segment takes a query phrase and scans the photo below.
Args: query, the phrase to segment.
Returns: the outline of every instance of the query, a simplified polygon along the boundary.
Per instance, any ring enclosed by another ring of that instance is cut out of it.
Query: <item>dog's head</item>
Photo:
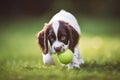
[[[71,25],[68,25],[70,24],[63,21],[54,21],[53,23],[49,24],[45,24],[44,28],[38,33],[37,38],[38,43],[42,49],[43,53],[46,54],[49,52],[53,53],[60,52],[61,52],[68,48],[72,50],[73,52],[74,48],[78,42],[79,35]]]

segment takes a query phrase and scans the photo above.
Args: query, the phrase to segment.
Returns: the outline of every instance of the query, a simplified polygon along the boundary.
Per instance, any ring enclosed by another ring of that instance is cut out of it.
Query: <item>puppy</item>
[[[61,11],[54,15],[51,20],[50,20],[48,24],[46,23],[43,28],[39,33],[38,31],[37,37],[37,41],[39,45],[42,50],[42,52],[43,60],[44,64],[50,65],[54,64],[54,63],[53,59],[51,55],[56,53],[58,52],[62,52],[67,49],[69,48],[73,53],[74,55],[72,62],[68,64],[68,68],[80,68],[80,64],[83,64],[84,62],[81,55],[79,51],[78,44],[79,38],[81,33],[80,28],[76,19],[72,14],[64,10],[61,10]]]

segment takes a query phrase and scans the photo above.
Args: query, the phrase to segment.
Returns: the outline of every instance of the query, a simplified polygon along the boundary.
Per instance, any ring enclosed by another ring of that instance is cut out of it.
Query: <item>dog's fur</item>
[[[37,40],[39,45],[42,50],[43,54],[42,52],[43,60],[44,64],[50,65],[55,63],[54,62],[53,59],[51,55],[58,52],[62,52],[67,49],[69,48],[73,53],[74,55],[72,62],[68,64],[68,68],[74,68],[72,67],[79,68],[80,68],[80,64],[83,64],[84,62],[81,55],[79,51],[78,45],[78,41],[81,33],[80,30],[80,28],[75,17],[70,13],[64,10],[62,10],[59,12],[54,16],[53,17],[48,24],[45,24],[43,28],[39,33],[38,31]]]

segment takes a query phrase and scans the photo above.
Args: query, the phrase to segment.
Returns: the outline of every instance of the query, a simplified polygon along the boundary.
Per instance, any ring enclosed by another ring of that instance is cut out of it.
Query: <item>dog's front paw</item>
[[[78,59],[74,58],[73,63],[72,61],[69,65],[68,63],[68,68],[70,69],[77,68],[75,69],[80,69],[80,65],[83,64],[84,64],[84,60],[82,59]]]
[[[79,59],[79,64],[84,64],[85,63],[83,59]]]
[[[75,64],[72,66],[76,69],[80,69],[80,65],[79,64]]]
[[[68,64],[68,69],[74,69],[72,68],[80,69],[80,65],[75,63],[72,63]]]

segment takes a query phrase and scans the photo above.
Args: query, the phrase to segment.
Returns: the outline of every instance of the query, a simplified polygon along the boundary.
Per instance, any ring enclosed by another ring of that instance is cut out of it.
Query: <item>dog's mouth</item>
[[[62,53],[66,50],[65,49],[61,49],[61,50],[56,52],[56,54]]]

